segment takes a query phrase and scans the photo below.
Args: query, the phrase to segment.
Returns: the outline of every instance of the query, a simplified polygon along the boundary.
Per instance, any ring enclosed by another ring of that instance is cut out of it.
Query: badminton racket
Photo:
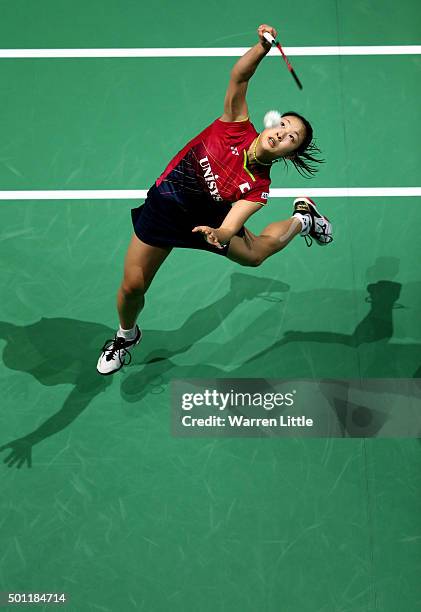
[[[287,66],[289,71],[293,77],[298,87],[299,87],[302,91],[303,87],[292,66],[290,63],[279,42],[275,40],[273,36],[268,32],[263,32],[263,36],[270,44],[274,44],[280,52]]]

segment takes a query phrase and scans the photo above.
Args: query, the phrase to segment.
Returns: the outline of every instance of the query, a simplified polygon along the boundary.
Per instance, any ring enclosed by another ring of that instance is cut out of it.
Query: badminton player
[[[266,205],[269,190],[271,165],[276,162],[292,163],[301,174],[312,176],[317,170],[319,150],[313,141],[313,132],[310,123],[298,113],[269,113],[273,123],[259,134],[250,121],[246,97],[248,82],[271,47],[263,35],[267,31],[276,39],[277,33],[273,27],[264,24],[258,27],[258,43],[246,52],[233,67],[225,97],[223,114],[184,147],[172,160],[148,192],[145,203],[132,211],[134,233],[126,254],[123,279],[117,295],[117,303],[120,325],[114,339],[105,342],[96,368],[102,376],[114,373],[131,360],[130,350],[141,340],[141,332],[136,322],[144,304],[144,296],[159,268],[174,247],[180,247],[205,250],[228,258],[244,266],[257,266],[270,256],[284,249],[295,236],[304,236],[308,245],[314,240],[321,245],[332,241],[332,229],[329,220],[321,214],[309,198],[303,197],[295,199],[292,217],[269,224],[258,236],[244,226],[247,219]]]

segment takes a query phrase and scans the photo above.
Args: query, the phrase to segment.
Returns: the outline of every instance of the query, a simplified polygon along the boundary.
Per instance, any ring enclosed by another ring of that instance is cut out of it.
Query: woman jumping
[[[129,350],[140,342],[142,334],[136,323],[138,316],[144,305],[144,296],[159,268],[174,247],[184,247],[204,250],[223,255],[243,266],[257,266],[270,256],[285,248],[292,239],[300,233],[310,245],[313,238],[318,244],[328,244],[332,239],[332,229],[329,220],[321,214],[310,199],[301,196],[294,201],[294,210],[291,218],[271,223],[257,236],[243,226],[247,219],[266,204],[269,193],[271,164],[281,160],[289,160],[301,174],[311,176],[316,172],[317,154],[320,150],[314,145],[312,127],[304,117],[292,111],[281,116],[276,113],[274,123],[259,134],[249,120],[246,94],[249,80],[271,47],[262,34],[267,31],[276,39],[277,33],[273,27],[264,24],[258,27],[259,42],[239,59],[232,70],[225,98],[223,114],[184,147],[173,159],[149,191],[145,203],[132,211],[134,233],[125,258],[124,275],[117,297],[117,303],[120,325],[115,337],[104,344],[97,366],[99,374],[108,375],[119,370],[131,357]]]

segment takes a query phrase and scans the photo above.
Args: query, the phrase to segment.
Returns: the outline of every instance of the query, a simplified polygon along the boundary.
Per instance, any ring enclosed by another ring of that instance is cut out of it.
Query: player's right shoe
[[[97,371],[102,375],[109,375],[114,373],[121,369],[124,365],[128,365],[131,361],[132,357],[129,349],[131,349],[139,343],[142,337],[142,332],[136,324],[136,337],[132,340],[126,340],[125,338],[115,335],[114,339],[107,340],[102,347],[102,352],[98,360],[97,367]]]
[[[332,225],[327,217],[326,217],[319,212],[315,204],[310,198],[304,197],[299,197],[294,200],[294,209],[293,216],[306,217],[310,221],[305,226],[301,234],[305,238],[307,246],[311,246],[314,239],[318,245],[323,246],[333,242],[332,229]]]

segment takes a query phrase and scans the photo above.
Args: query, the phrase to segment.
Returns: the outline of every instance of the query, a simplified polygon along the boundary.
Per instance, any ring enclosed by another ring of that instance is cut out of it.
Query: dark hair
[[[282,114],[282,117],[289,116],[293,116],[301,120],[305,127],[305,134],[304,139],[300,146],[295,150],[289,159],[300,174],[307,178],[311,178],[319,169],[316,164],[324,163],[325,159],[315,157],[322,152],[313,140],[313,130],[311,124],[301,115],[293,111],[290,111]],[[286,163],[285,158],[284,161]]]

